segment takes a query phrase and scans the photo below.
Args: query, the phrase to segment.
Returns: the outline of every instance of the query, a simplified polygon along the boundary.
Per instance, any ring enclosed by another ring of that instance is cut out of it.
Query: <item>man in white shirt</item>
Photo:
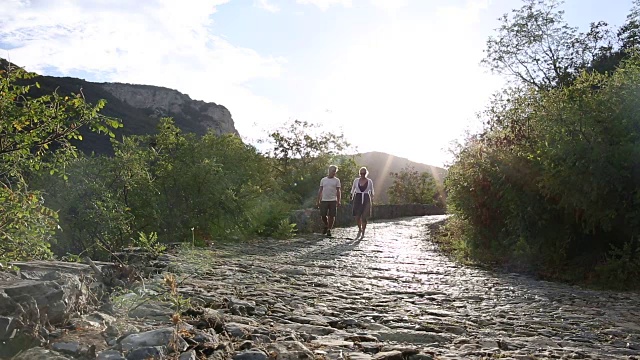
[[[328,167],[328,175],[321,180],[317,198],[316,206],[320,207],[320,212],[324,227],[323,234],[325,234],[329,237],[331,237],[331,230],[334,224],[337,211],[337,206],[340,206],[341,196],[341,184],[339,179],[335,175],[338,169],[334,164]]]

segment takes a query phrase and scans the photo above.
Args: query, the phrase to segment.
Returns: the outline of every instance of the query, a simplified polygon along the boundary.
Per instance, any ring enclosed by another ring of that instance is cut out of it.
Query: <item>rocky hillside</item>
[[[432,174],[438,184],[442,184],[447,173],[446,169],[430,165],[414,162],[404,158],[381,152],[367,152],[356,155],[355,159],[358,166],[366,166],[370,173],[370,178],[373,180],[376,192],[377,203],[386,203],[388,199],[387,191],[393,182],[393,177],[389,174],[392,172],[398,172],[408,166],[413,166],[418,172],[428,172]],[[347,184],[351,184],[352,178]]]
[[[50,93],[57,89],[59,94],[72,93],[77,93],[81,90],[89,102],[95,103],[100,99],[104,99],[108,102],[101,114],[118,118],[123,121],[124,126],[116,132],[118,136],[125,135],[135,135],[155,133],[158,120],[163,117],[172,117],[179,128],[186,132],[191,132],[202,135],[211,130],[218,134],[223,134],[227,133],[238,134],[231,115],[228,109],[221,105],[191,99],[188,95],[183,94],[176,90],[154,86],[116,83],[93,83],[81,79],[65,77],[63,78],[44,76],[37,79],[41,86],[41,92]],[[85,152],[108,153],[112,151],[109,139],[103,136],[91,133],[86,128],[83,132],[84,141],[78,143],[78,147]]]
[[[230,111],[222,105],[192,99],[187,95],[176,90],[155,86],[115,83],[95,83],[76,78],[66,77],[40,76],[28,83],[36,81],[41,85],[40,89],[33,87],[30,94],[34,97],[55,92],[62,95],[82,92],[88,102],[94,104],[101,99],[105,99],[108,103],[101,113],[105,115],[118,118],[123,121],[124,127],[116,131],[117,135],[149,134],[156,132],[157,121],[162,117],[172,117],[179,128],[186,132],[191,132],[202,135],[211,130],[218,134],[224,134],[229,133],[238,135]],[[82,129],[83,140],[76,145],[84,152],[109,153],[113,150],[107,137],[89,132],[88,129]],[[4,68],[9,64],[0,58],[0,63]]]

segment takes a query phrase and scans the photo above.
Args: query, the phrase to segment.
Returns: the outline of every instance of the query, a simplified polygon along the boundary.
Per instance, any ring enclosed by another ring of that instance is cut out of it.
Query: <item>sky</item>
[[[480,65],[486,40],[498,25],[497,17],[523,4],[515,0],[147,0],[0,0],[0,55],[27,69],[44,75],[77,77],[96,82],[124,82],[168,87],[189,95],[193,99],[222,104],[230,110],[237,128],[244,140],[253,144],[266,137],[267,132],[294,119],[320,124],[324,131],[342,132],[358,151],[381,151],[431,165],[446,166],[452,159],[448,148],[468,130],[477,130],[480,125],[475,115],[486,106],[491,95],[504,85],[504,80]],[[615,26],[623,23],[633,0],[566,0],[563,5],[566,21],[585,30],[590,22],[603,20]]]

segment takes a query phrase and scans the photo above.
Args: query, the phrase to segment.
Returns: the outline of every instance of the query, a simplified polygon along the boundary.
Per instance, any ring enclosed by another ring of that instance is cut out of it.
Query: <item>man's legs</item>
[[[324,228],[322,234],[327,234],[328,228],[329,230],[328,218],[327,214],[329,210],[329,207],[327,202],[323,201],[320,204],[320,213],[322,221],[324,225]]]
[[[328,225],[327,236],[331,236],[331,230],[332,230],[335,223],[335,221],[337,210],[337,202],[335,201],[329,201],[331,202],[327,202],[328,206]]]

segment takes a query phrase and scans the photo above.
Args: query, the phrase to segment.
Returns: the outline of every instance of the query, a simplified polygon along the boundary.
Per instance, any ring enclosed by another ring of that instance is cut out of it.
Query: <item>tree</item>
[[[356,164],[352,157],[344,154],[351,147],[342,134],[323,131],[319,131],[319,125],[310,123],[306,121],[294,120],[283,127],[272,131],[269,135],[269,139],[262,141],[271,143],[273,147],[268,156],[272,159],[276,175],[284,190],[295,198],[292,200],[302,205],[310,205],[315,202],[318,186],[321,178],[326,175],[328,166],[333,163],[339,167],[338,176],[342,181],[343,191],[350,183],[351,176],[355,177],[357,173]],[[349,196],[342,196],[345,202],[349,201]]]
[[[632,8],[630,12],[627,16],[626,20],[622,27],[618,30],[617,35],[622,51],[629,51],[640,46],[640,0],[634,0]]]
[[[44,204],[41,193],[30,189],[29,180],[36,174],[47,170],[50,174],[59,173],[66,178],[65,167],[69,160],[77,156],[76,148],[70,144],[71,139],[82,140],[78,129],[87,125],[91,130],[113,136],[110,129],[122,126],[119,121],[99,115],[99,111],[104,105],[104,100],[94,106],[87,104],[81,93],[63,96],[56,93],[32,99],[29,95],[30,87],[39,84],[23,85],[36,75],[0,60],[5,69],[0,72],[0,237],[0,261],[46,257],[50,254],[48,241],[56,225],[57,215]]]
[[[569,84],[575,77],[579,70],[587,67],[605,51],[611,47],[611,34],[605,22],[592,23],[590,31],[586,33],[579,33],[576,27],[569,26],[563,18],[564,12],[557,9],[562,3],[558,0],[525,0],[522,7],[513,11],[511,15],[505,14],[500,19],[501,25],[496,36],[489,37],[482,63],[489,67],[493,72],[513,78],[518,82],[540,89],[546,89]]]
[[[412,165],[404,168],[399,172],[391,172],[390,175],[394,178],[393,182],[388,191],[390,204],[434,204],[437,192],[438,194],[435,180],[431,174],[427,172],[419,173]]]

